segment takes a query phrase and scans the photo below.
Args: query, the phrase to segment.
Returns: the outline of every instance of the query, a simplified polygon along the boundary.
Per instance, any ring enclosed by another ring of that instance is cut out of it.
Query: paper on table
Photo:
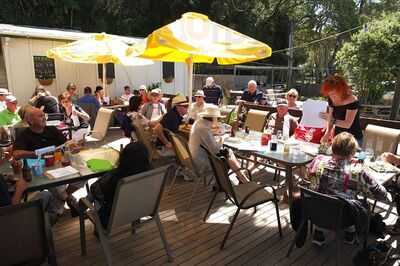
[[[74,168],[70,166],[68,166],[66,167],[59,168],[52,170],[50,170],[46,171],[45,175],[52,179],[55,179],[63,177],[69,177],[74,175],[79,174],[79,171]]]
[[[301,124],[306,127],[320,128],[324,128],[326,125],[326,121],[323,119],[319,117],[319,113],[322,112],[326,112],[327,107],[328,105],[326,101],[307,99],[303,104],[302,110],[303,116],[302,114]]]

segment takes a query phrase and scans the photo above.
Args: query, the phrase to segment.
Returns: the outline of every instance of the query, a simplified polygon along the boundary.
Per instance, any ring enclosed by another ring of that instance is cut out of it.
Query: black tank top
[[[347,132],[352,134],[358,140],[363,138],[363,135],[360,123],[359,107],[360,109],[359,101],[357,100],[351,103],[343,105],[335,106],[334,107],[333,103],[330,98],[328,98],[328,102],[329,106],[333,109],[332,116],[337,120],[345,120],[347,110],[357,110],[357,112],[353,122],[350,128],[347,128],[349,129],[338,127],[336,124],[335,129],[335,135],[336,135],[342,132]]]

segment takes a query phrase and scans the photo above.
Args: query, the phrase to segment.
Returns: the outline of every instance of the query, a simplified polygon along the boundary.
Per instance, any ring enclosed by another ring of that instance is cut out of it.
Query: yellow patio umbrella
[[[144,42],[138,44],[128,48],[127,54],[137,55],[139,53],[140,57],[155,60],[174,62],[184,62],[188,64],[189,88],[189,95],[191,101],[192,90],[193,68],[193,63],[211,63],[215,60],[220,64],[237,64],[257,60],[271,56],[272,49],[266,44],[212,21],[206,15],[190,12],[182,15],[181,19],[160,28],[151,33]]]
[[[128,57],[125,53],[130,46],[117,37],[103,33],[98,34],[92,34],[89,38],[75,41],[61,46],[50,49],[47,52],[47,57],[52,58],[57,58],[65,61],[79,63],[99,64],[103,64],[103,87],[106,91],[106,69],[105,64],[110,63],[126,65],[146,65],[153,64],[153,61],[146,59],[135,57],[133,53]]]

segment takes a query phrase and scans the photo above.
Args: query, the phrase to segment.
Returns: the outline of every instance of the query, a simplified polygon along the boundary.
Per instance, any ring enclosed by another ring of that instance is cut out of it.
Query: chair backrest
[[[98,110],[97,106],[93,103],[80,103],[79,105],[90,117],[90,121],[89,121],[91,128],[94,128],[95,120],[97,116]]]
[[[253,109],[250,109],[247,114],[246,120],[245,123],[245,127],[247,127],[251,130],[258,131],[262,132],[265,126],[266,120],[266,119],[268,115],[268,112],[266,111],[257,110]]]
[[[152,162],[153,158],[154,151],[155,147],[152,143],[150,134],[146,134],[146,132],[144,128],[141,119],[143,118],[138,118],[140,117],[132,119],[132,125],[134,129],[137,140],[142,142],[146,147],[148,151],[149,155],[149,161]]]
[[[227,166],[227,163],[223,157],[219,157],[211,153],[205,146],[201,145],[201,148],[206,151],[207,154],[215,177],[218,185],[227,195],[230,199],[234,201],[234,203],[238,204],[237,198],[234,192],[233,187],[233,186],[229,177],[228,172],[229,170]]]
[[[177,159],[178,164],[184,167],[191,168],[193,166],[191,154],[187,143],[184,139],[170,131],[166,131],[169,136],[173,146]]]
[[[113,111],[112,109],[104,108],[100,108],[98,111],[94,126],[92,133],[92,136],[97,139],[101,140],[106,136],[109,125],[112,117]]]
[[[312,223],[322,228],[331,230],[335,231],[343,228],[342,227],[342,218],[343,214],[344,202],[334,197],[316,192],[300,186],[301,192],[302,207],[304,218],[310,219]]]
[[[0,249],[1,265],[39,265],[46,261],[50,255],[53,259],[49,262],[56,264],[55,259],[53,241],[52,243],[51,229],[46,221],[41,200],[29,202],[17,205],[4,207],[0,208],[0,236],[1,234]]]
[[[365,130],[363,145],[363,149],[371,148],[375,151],[375,155],[379,155],[385,152],[389,152],[396,153],[398,145],[400,141],[400,130],[398,129],[383,127],[375,125],[368,124]]]
[[[162,167],[131,176],[120,179],[117,185],[114,198],[110,219],[107,228],[107,233],[111,233],[115,229],[121,226],[129,224],[134,221],[146,216],[154,216],[158,210],[159,205],[164,187],[166,179],[172,178],[175,173],[175,166],[165,166]]]

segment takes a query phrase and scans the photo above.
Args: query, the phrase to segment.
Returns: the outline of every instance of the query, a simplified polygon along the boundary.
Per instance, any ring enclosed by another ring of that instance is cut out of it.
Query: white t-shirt
[[[162,110],[160,110],[160,104],[156,103],[155,105],[153,102],[152,107],[152,112],[151,119],[149,120],[154,121],[155,121],[159,119],[162,115]]]

